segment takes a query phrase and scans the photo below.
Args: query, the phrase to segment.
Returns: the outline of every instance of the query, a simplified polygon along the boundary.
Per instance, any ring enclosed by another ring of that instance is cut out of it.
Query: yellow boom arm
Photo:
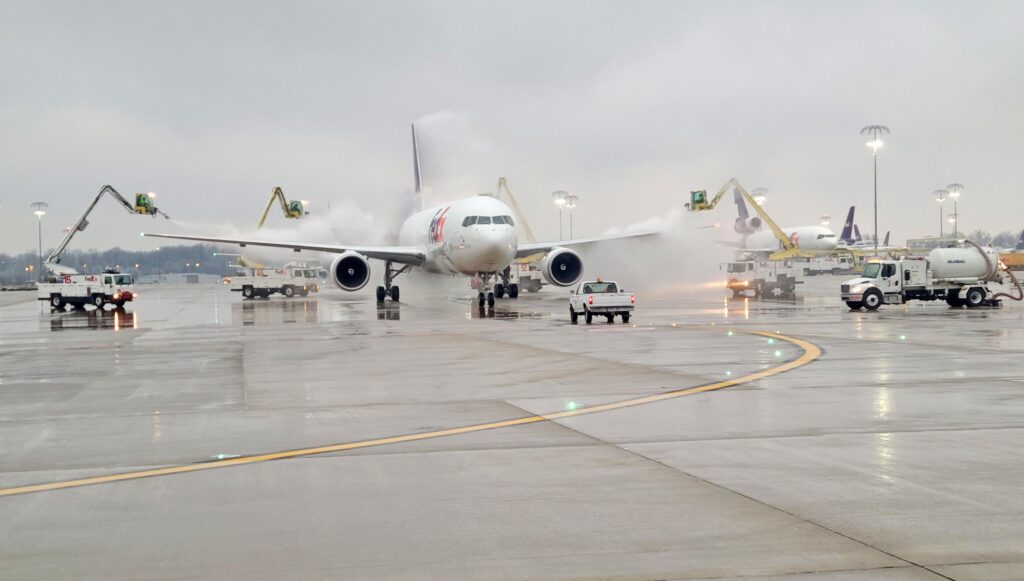
[[[782,250],[774,253],[768,257],[772,260],[779,260],[802,254],[800,250],[781,229],[776,223],[740,184],[736,179],[732,178],[721,187],[712,199],[708,200],[706,190],[692,191],[690,202],[687,206],[690,211],[701,211],[714,209],[725,193],[731,188],[735,188],[746,202],[753,208],[761,219],[763,223],[767,224],[775,237],[780,243]]]
[[[267,204],[258,221],[258,228],[262,227],[274,202],[278,201],[282,209],[284,216],[289,219],[300,218],[308,214],[304,209],[303,203],[297,200],[289,201],[286,199],[281,187],[275,187],[272,192]]]

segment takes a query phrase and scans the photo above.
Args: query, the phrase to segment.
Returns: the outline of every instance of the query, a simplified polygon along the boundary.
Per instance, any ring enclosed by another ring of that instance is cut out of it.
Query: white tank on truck
[[[985,278],[987,274],[992,274],[993,265],[999,265],[999,255],[992,247],[986,247],[979,249],[969,246],[965,247],[939,248],[932,249],[926,257],[934,279],[950,282],[970,282]]]
[[[1002,297],[1018,301],[1024,299],[1024,290],[1011,272],[999,263],[997,252],[991,248],[983,248],[968,240],[959,246],[933,249],[926,257],[904,257],[899,259],[873,260],[865,265],[863,276],[845,281],[841,286],[841,297],[851,309],[877,310],[882,304],[902,304],[911,300],[944,300],[952,307],[964,307],[999,306]],[[1016,289],[1016,296],[992,287],[996,284],[1010,282]]]

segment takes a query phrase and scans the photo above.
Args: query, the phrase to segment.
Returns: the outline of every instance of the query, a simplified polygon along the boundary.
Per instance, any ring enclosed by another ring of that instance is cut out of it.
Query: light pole
[[[566,197],[566,207],[569,211],[570,223],[570,234],[569,239],[572,240],[573,238],[573,210],[576,206],[579,199],[579,196],[573,193],[568,193]]]
[[[876,251],[878,247],[878,198],[877,161],[877,152],[885,143],[880,139],[879,135],[887,135],[891,133],[888,127],[881,125],[869,125],[861,129],[861,135],[870,135],[872,140],[865,144],[872,149],[873,155],[874,177],[874,244]]]
[[[763,206],[766,200],[768,192],[767,188],[761,187],[756,187],[750,192],[754,200],[759,206]]]
[[[946,198],[949,193],[946,189],[938,189],[933,192],[935,199],[939,204],[940,208],[940,229],[939,238],[941,239],[943,236],[943,205]]]
[[[554,203],[559,209],[559,239],[563,240],[562,225],[562,211],[568,201],[568,192],[559,190],[559,191],[552,192],[551,196]]]
[[[831,215],[825,215],[821,216],[820,220],[823,227],[827,227],[830,225],[831,221]]]
[[[956,213],[954,210],[954,212],[948,214],[948,223],[955,226],[957,222],[958,218]]]
[[[964,188],[963,184],[953,183],[948,185],[946,189],[949,191],[949,196],[954,200],[954,210],[953,214],[954,218],[954,237],[958,237],[958,207],[957,201]]]
[[[36,202],[31,204],[31,207],[35,208],[34,213],[37,217],[38,221],[38,269],[40,280],[43,274],[42,255],[41,224],[42,218],[46,213],[45,209],[49,206],[44,202]]]

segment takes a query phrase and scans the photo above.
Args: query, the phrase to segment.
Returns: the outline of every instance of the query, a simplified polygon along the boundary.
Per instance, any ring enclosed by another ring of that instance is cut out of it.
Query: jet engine
[[[746,235],[751,234],[760,230],[762,225],[762,221],[760,217],[756,216],[744,218],[737,218],[734,225],[735,232],[739,234]]]
[[[557,247],[550,250],[540,264],[543,277],[550,284],[563,287],[575,284],[583,277],[583,262],[579,255],[575,252],[566,248]]]
[[[362,255],[352,251],[348,251],[335,258],[331,266],[331,276],[338,287],[346,291],[355,291],[364,287],[368,282],[370,275],[369,261]]]

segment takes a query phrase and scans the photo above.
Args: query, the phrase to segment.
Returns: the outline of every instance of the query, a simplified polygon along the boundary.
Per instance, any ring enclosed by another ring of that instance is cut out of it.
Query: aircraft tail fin
[[[737,206],[738,216],[740,220],[745,220],[749,217],[749,213],[747,207],[743,198],[738,189],[734,187],[734,200]]]
[[[853,235],[854,216],[855,212],[855,206],[851,206],[850,208],[840,236],[840,240],[843,241],[849,242],[854,240]]]
[[[401,214],[400,218],[404,220],[410,216],[423,209],[422,190],[422,176],[415,124],[411,124],[411,130],[413,153],[413,162],[414,192],[405,192],[405,199],[400,209]]]
[[[1024,230],[1022,230],[1016,246],[1015,249],[1017,250],[1024,251]]]
[[[855,223],[853,227],[855,237],[855,241],[862,241],[862,237],[859,228]]]
[[[420,161],[418,149],[418,143],[416,133],[415,124],[411,124],[412,135],[414,180],[415,192],[420,195],[422,189],[422,182]]]
[[[888,247],[890,243],[890,237],[891,231],[887,231],[882,245],[885,247]]]

